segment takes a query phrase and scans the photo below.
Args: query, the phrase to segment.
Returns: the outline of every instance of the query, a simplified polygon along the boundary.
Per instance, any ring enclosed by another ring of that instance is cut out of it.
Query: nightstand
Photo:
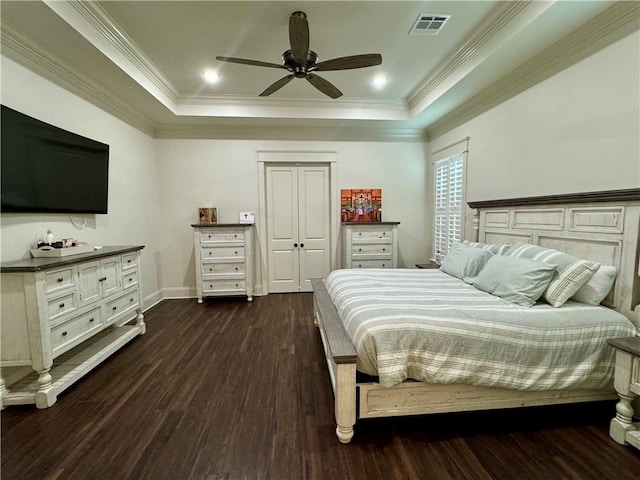
[[[415,266],[419,269],[439,269],[440,267],[441,266],[433,261],[428,261],[425,263],[415,264]]]
[[[608,343],[616,349],[616,360],[614,380],[614,386],[620,399],[616,406],[616,416],[610,421],[610,435],[612,439],[621,444],[629,444],[640,450],[640,423],[633,423],[634,411],[632,401],[640,395],[640,337],[629,337],[625,338],[609,339]]]

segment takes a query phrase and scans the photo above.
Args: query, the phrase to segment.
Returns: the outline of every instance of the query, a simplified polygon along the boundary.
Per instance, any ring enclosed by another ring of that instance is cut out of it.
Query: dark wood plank
[[[135,340],[59,397],[53,408],[9,407],[1,413],[2,480],[98,479],[211,480],[438,479],[624,479],[636,478],[640,468],[640,455],[635,449],[618,445],[608,437],[608,424],[615,411],[615,402],[409,417],[362,420],[357,423],[352,444],[340,445],[335,435],[332,392],[317,328],[313,324],[312,294],[258,296],[252,303],[241,299],[209,299],[202,305],[193,300],[167,300],[146,312],[147,334]]]
[[[640,199],[640,188],[631,189],[615,190],[553,195],[490,200],[468,202],[468,206],[473,209],[479,209],[495,207],[514,206],[541,205],[549,205],[567,203],[586,203],[635,201]]]

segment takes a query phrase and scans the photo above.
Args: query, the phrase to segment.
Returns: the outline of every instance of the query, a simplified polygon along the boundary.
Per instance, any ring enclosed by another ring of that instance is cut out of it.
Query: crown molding
[[[637,2],[620,1],[611,6],[600,15],[589,21],[514,70],[475,96],[429,126],[426,130],[428,137],[435,138],[455,128],[576,63],[584,59],[590,55],[640,29],[640,9]]]
[[[354,98],[333,100],[315,99],[275,98],[250,98],[229,95],[207,96],[180,96],[175,111],[176,115],[255,118],[286,118],[290,119],[301,118],[307,119],[360,120],[390,120],[409,121],[410,117],[404,101],[380,101]]]
[[[412,129],[372,127],[342,127],[338,125],[334,127],[295,127],[262,125],[234,126],[225,126],[162,124],[156,128],[156,138],[171,139],[214,139],[237,140],[270,140],[293,141],[311,141],[398,142],[427,142],[423,129]]]
[[[80,72],[74,69],[59,58],[49,53],[38,43],[20,32],[12,25],[3,19],[0,19],[0,44],[2,48],[2,55],[10,58],[41,76],[102,109],[152,137],[155,133],[155,126],[152,120],[127,104],[119,100],[102,85],[95,82]]]
[[[177,90],[153,63],[97,2],[86,2],[62,0],[42,0],[46,5],[83,36],[113,62],[165,106],[170,109],[175,106],[178,96]]]
[[[423,80],[420,84],[407,98],[408,107],[414,114],[423,109],[426,105],[424,105],[440,86],[451,81],[453,74],[464,65],[469,64],[475,56],[476,62],[481,60],[478,58],[480,50],[500,33],[522,12],[533,3],[530,1],[520,1],[516,2],[499,2],[472,32],[454,49],[455,53],[449,57],[434,69],[433,73]]]

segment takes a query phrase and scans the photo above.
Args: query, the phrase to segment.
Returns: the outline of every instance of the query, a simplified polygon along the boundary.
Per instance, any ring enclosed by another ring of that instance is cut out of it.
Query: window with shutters
[[[461,242],[463,237],[464,189],[464,154],[459,154],[439,160],[434,163],[435,194],[434,229],[434,257],[439,264],[454,243]]]

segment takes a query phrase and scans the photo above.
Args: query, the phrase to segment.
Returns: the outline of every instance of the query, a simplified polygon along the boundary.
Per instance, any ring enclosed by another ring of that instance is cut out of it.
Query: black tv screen
[[[6,212],[72,213],[107,214],[109,145],[72,133],[28,116],[2,105],[0,123],[0,143],[1,211]]]

